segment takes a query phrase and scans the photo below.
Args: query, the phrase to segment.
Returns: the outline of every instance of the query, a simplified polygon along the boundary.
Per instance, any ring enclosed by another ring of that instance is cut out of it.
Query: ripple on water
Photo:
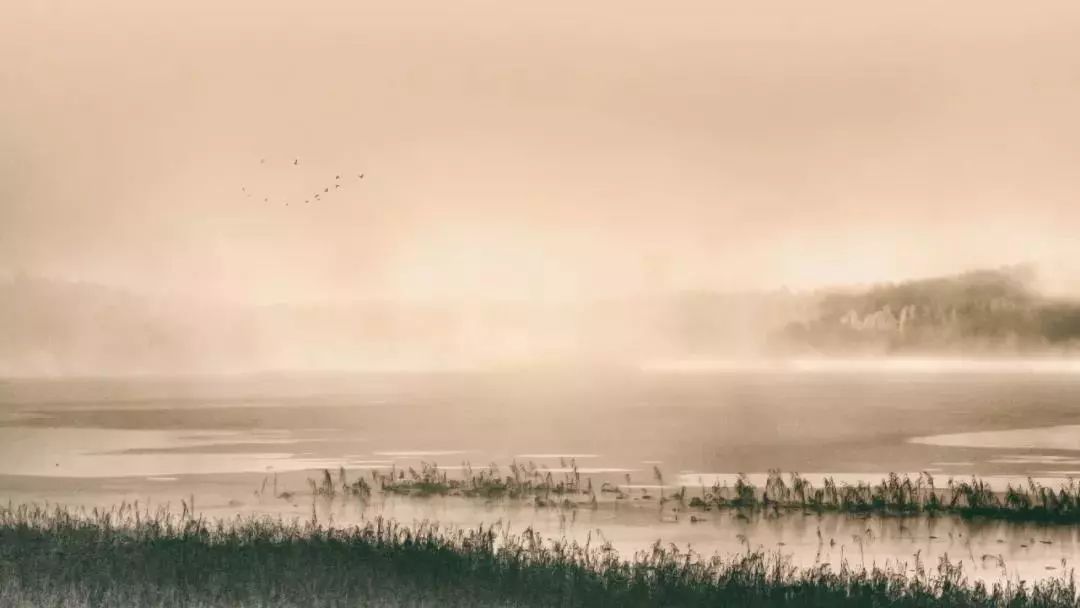
[[[265,433],[203,432],[197,433],[157,430],[72,428],[0,427],[0,474],[24,476],[90,478],[119,477],[162,477],[176,475],[214,474],[274,471],[278,472],[336,467],[340,460],[312,457],[303,457],[287,452],[247,452],[213,453],[216,446],[231,444],[259,444],[267,442]],[[280,443],[290,443],[290,438],[279,435]],[[149,454],[139,452],[149,448],[157,450]],[[102,451],[100,446],[109,446],[109,451]]]
[[[410,458],[423,457],[460,455],[470,453],[466,450],[398,450],[396,451],[376,451],[372,453],[377,456]]]
[[[514,458],[525,459],[534,459],[538,460],[547,459],[587,459],[598,458],[599,454],[577,453],[529,453],[527,454],[517,454]]]
[[[1008,449],[1071,450],[1080,451],[1080,425],[1060,425],[1047,427],[945,434],[910,438],[910,443],[948,447],[990,448]]]
[[[1021,464],[1025,465],[1034,464],[1063,465],[1080,465],[1080,459],[1063,456],[1034,454],[1036,455],[1009,455],[989,460],[990,463],[1003,464]]]
[[[834,472],[798,473],[801,478],[816,486],[823,486],[825,478],[829,478],[839,484],[854,485],[860,483],[878,483],[889,476],[890,472]],[[733,485],[741,474],[735,473],[695,472],[681,472],[677,479],[677,484],[685,486],[694,486]],[[769,474],[765,472],[745,473],[749,483],[759,487],[764,487],[768,479]],[[916,479],[918,472],[900,473],[901,478],[906,475]],[[786,484],[791,477],[785,472],[782,476]]]
[[[557,467],[555,468],[544,468],[543,471],[554,473],[569,473],[576,472],[582,474],[626,473],[638,472],[641,469],[635,469],[616,467],[579,467],[575,469],[570,467]]]

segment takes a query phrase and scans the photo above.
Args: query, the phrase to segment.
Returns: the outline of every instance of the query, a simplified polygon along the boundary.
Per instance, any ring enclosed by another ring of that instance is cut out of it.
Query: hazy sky
[[[583,295],[638,288],[650,280],[671,286],[735,289],[894,279],[1030,260],[1066,269],[1080,253],[1080,7],[1075,0],[1041,2],[821,0],[663,2],[366,1],[36,0],[6,3],[0,23],[0,269],[245,300],[304,300],[371,295]],[[367,176],[315,205],[302,202],[338,174],[351,179],[362,170]]]

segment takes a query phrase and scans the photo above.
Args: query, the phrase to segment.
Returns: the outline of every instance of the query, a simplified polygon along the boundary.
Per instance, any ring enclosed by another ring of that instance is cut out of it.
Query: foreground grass
[[[110,511],[76,512],[32,506],[0,507],[0,606],[510,606],[864,606],[1051,607],[1078,606],[1072,575],[1028,586],[1007,584],[990,587],[967,581],[960,568],[942,560],[936,568],[854,569],[845,564],[834,570],[825,565],[800,571],[778,556],[752,551],[730,557],[706,559],[659,546],[624,561],[609,547],[545,541],[532,531],[513,536],[495,527],[453,531],[423,524],[410,528],[379,519],[361,527],[333,528],[314,523],[292,523],[266,519],[208,521],[186,513],[176,516],[126,505]]]

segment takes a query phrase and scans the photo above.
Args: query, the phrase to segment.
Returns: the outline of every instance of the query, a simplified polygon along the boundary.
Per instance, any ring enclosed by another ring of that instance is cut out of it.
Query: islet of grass
[[[966,518],[976,517],[1014,521],[1071,524],[1080,523],[1080,485],[1071,479],[1055,490],[1030,479],[1023,485],[1008,484],[1004,491],[994,491],[986,480],[975,477],[965,480],[948,479],[944,486],[936,486],[934,476],[925,471],[914,476],[891,473],[877,483],[843,484],[827,476],[817,488],[798,473],[783,474],[778,470],[770,470],[763,488],[756,487],[745,474],[739,474],[732,485],[717,483],[690,489],[697,493],[689,497],[687,486],[665,495],[662,472],[654,466],[653,477],[660,485],[659,504],[674,503],[683,509],[756,511],[774,514],[794,511],[886,515],[950,514]],[[409,467],[370,471],[371,483],[361,477],[350,483],[342,467],[336,485],[329,471],[323,471],[322,481],[309,480],[311,495],[332,498],[336,496],[368,498],[376,491],[403,496],[458,496],[488,499],[530,499],[538,506],[598,508],[598,493],[621,501],[631,497],[633,491],[605,480],[596,489],[591,478],[583,478],[572,459],[564,473],[555,474],[532,463],[511,463],[507,475],[495,464],[476,469],[469,463],[462,463],[460,476],[452,477],[435,463],[420,463],[419,468]],[[646,490],[634,498],[653,500]]]
[[[771,470],[763,489],[756,488],[745,475],[740,474],[732,487],[718,484],[701,488],[701,494],[690,499],[689,506],[700,509],[747,509],[778,513],[785,511],[833,512],[857,514],[891,515],[948,514],[968,518],[976,517],[1016,521],[1070,524],[1080,523],[1080,487],[1071,479],[1055,490],[1029,478],[1026,485],[1008,484],[1004,491],[995,492],[987,481],[973,476],[969,481],[949,479],[944,487],[937,487],[933,476],[926,471],[913,476],[891,473],[878,483],[838,484],[833,478],[825,477],[821,487],[815,487],[797,473],[790,473],[786,482],[779,470]]]

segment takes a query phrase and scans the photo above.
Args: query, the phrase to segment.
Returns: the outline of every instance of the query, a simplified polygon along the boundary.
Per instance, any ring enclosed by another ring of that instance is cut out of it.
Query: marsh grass
[[[0,606],[344,606],[399,605],[450,606],[856,606],[1057,607],[1078,606],[1072,573],[1032,585],[969,583],[961,568],[944,559],[930,569],[916,559],[912,567],[857,569],[844,562],[835,571],[827,564],[800,570],[780,555],[749,550],[732,556],[707,558],[660,544],[624,560],[606,543],[576,543],[544,539],[531,529],[516,535],[499,526],[456,531],[425,523],[409,527],[379,518],[360,526],[336,528],[309,522],[264,519],[207,520],[188,511],[177,517],[165,510],[140,509],[136,503],[109,510],[75,511],[29,505],[0,507]]]
[[[402,469],[394,467],[387,472],[372,470],[371,475],[374,483],[384,493],[421,496],[444,495],[474,497],[489,499],[508,498],[513,499],[530,498],[539,506],[595,506],[597,502],[591,479],[587,479],[584,486],[575,461],[571,460],[565,472],[556,474],[531,462],[527,464],[511,463],[506,473],[494,462],[485,468],[474,469],[470,462],[461,463],[461,476],[452,478],[435,463],[420,463],[420,470],[410,467]],[[589,500],[571,500],[575,497],[589,496]]]
[[[732,485],[718,483],[691,488],[698,494],[690,497],[686,486],[665,495],[663,473],[655,466],[652,477],[659,485],[659,506],[674,505],[676,509],[759,511],[774,515],[789,511],[890,515],[945,514],[1016,521],[1072,524],[1080,522],[1080,485],[1071,479],[1056,490],[1029,479],[1025,485],[1009,484],[1003,492],[993,491],[987,481],[974,477],[968,480],[949,479],[943,487],[936,486],[934,477],[927,471],[914,476],[891,473],[877,483],[844,484],[826,476],[818,488],[796,472],[785,476],[778,470],[770,470],[763,488],[756,487],[745,474],[739,474]],[[337,496],[369,498],[375,489],[387,494],[414,496],[459,496],[489,499],[528,499],[538,506],[598,508],[601,503],[591,478],[583,478],[573,460],[558,474],[532,464],[511,463],[505,471],[495,464],[476,469],[468,462],[462,463],[460,474],[452,477],[435,463],[419,463],[419,469],[412,467],[371,470],[371,485],[362,477],[349,484],[346,470],[341,467],[336,484],[328,470],[323,471],[321,480],[308,479],[311,495],[330,498]],[[632,489],[605,480],[597,486],[605,502],[625,500],[633,496]],[[645,489],[635,499],[654,500]]]
[[[838,484],[833,478],[825,478],[821,487],[815,487],[797,473],[791,473],[786,482],[779,471],[771,470],[764,488],[760,491],[743,475],[738,475],[733,488],[717,484],[702,490],[702,496],[691,499],[690,506],[706,510],[714,508],[752,509],[775,512],[795,510],[805,511],[887,515],[946,514],[1030,522],[1063,523],[1080,523],[1080,487],[1072,479],[1056,490],[1029,479],[1026,485],[1009,484],[1003,492],[995,492],[986,481],[973,477],[969,480],[956,481],[950,478],[944,487],[938,488],[931,474],[924,472],[914,477],[892,473],[877,483]]]

